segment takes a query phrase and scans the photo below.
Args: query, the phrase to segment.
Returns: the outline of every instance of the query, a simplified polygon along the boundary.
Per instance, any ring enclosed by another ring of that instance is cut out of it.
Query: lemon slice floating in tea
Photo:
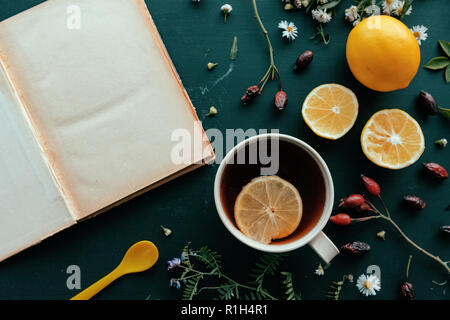
[[[298,191],[292,184],[283,179],[276,176],[266,176],[256,178],[246,185],[239,194],[236,200],[234,209],[235,219],[238,227],[245,236],[262,243],[268,244],[274,239],[280,239],[288,236],[296,230],[302,217],[303,209],[302,200]]]
[[[302,114],[304,120],[314,133],[321,137],[334,140],[339,138],[346,134],[353,126],[356,120],[358,113],[358,101],[355,94],[349,89],[339,84],[324,84],[317,87],[310,92],[303,103]]]
[[[424,151],[425,145],[425,140],[420,125],[407,113],[398,109],[386,109],[377,112],[369,119],[364,128],[361,135],[361,141],[362,149],[367,158],[379,166],[391,169],[399,169],[407,167],[417,161]]]

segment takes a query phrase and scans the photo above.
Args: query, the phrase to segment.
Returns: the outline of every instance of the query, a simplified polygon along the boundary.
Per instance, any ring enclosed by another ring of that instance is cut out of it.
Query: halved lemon
[[[386,109],[377,112],[369,119],[364,128],[361,135],[361,141],[362,149],[367,158],[379,166],[391,169],[399,169],[404,168],[412,164],[418,160],[422,154],[425,148],[425,143],[423,134],[420,126],[415,119],[411,117],[408,113],[398,109]]]
[[[303,103],[302,114],[304,120],[314,133],[321,137],[335,140],[345,135],[353,126],[356,120],[358,113],[358,101],[355,94],[349,89],[339,84],[324,84],[317,87],[310,92]]]
[[[256,178],[243,187],[236,200],[234,209],[235,219],[238,227],[244,235],[259,242],[266,244],[270,243],[274,239],[278,239],[286,237],[293,233],[299,225],[302,216],[303,210],[302,200],[298,191],[291,183],[277,176],[265,176]]]

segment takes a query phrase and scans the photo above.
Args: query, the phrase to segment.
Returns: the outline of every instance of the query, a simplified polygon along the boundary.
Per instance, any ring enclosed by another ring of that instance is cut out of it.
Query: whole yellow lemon
[[[346,49],[346,55],[347,61],[352,72],[359,82],[371,89],[384,92],[406,88],[414,77],[420,64],[420,51],[418,43],[415,37],[408,27],[396,18],[384,15],[372,16],[361,21],[350,33],[347,40]]]

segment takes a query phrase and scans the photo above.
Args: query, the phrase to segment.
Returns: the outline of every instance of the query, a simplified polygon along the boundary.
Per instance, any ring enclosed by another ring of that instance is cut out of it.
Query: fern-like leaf
[[[190,259],[190,256],[192,251],[189,246],[190,246],[190,242],[188,242],[186,246],[183,248],[181,256],[182,260],[182,263],[189,267],[192,267]]]
[[[281,272],[281,274],[284,278],[282,280],[282,285],[286,299],[287,300],[301,300],[301,298],[300,294],[295,293],[292,278],[292,274],[289,272]]]
[[[261,257],[260,257],[259,261],[255,264],[255,268],[251,269],[251,277],[254,278],[254,283],[261,287],[265,276],[268,274],[274,275],[281,261],[287,257],[287,254],[283,253],[279,254],[267,254]]]
[[[197,292],[198,288],[198,284],[200,281],[202,277],[203,276],[199,276],[194,278],[193,278],[186,281],[184,291],[183,289],[182,299],[185,300],[193,300],[194,297]]]
[[[221,260],[220,262],[221,255],[216,252],[211,250],[206,246],[205,246],[201,248],[201,249],[191,255],[202,261],[205,264],[206,268],[211,269],[220,269],[221,267]]]

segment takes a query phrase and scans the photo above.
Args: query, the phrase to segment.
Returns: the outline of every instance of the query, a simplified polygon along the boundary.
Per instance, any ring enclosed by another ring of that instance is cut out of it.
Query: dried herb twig
[[[261,85],[259,91],[262,92],[265,86],[269,79],[273,80],[275,76],[275,71],[277,74],[279,79],[280,85],[280,91],[282,88],[282,84],[281,77],[277,68],[274,62],[274,51],[267,31],[261,19],[259,14],[257,5],[256,0],[252,0],[254,11],[255,16],[262,31],[266,40],[268,46],[270,58],[270,64],[266,72],[257,86]]]

